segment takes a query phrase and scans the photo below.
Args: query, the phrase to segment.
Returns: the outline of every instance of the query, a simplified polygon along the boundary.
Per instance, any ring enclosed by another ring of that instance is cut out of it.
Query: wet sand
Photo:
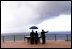
[[[71,48],[71,41],[66,42],[68,41],[59,41],[61,40],[57,41],[48,40],[47,39],[46,44],[42,44],[42,43],[32,45],[29,43],[26,42],[28,41],[14,41],[16,42],[12,41],[5,41],[4,44],[1,40],[1,48]]]

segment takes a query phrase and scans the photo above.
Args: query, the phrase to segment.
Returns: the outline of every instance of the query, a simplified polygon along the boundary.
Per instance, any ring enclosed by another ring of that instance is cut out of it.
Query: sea
[[[47,40],[66,40],[71,41],[71,32],[47,32],[49,33],[45,33],[46,39]],[[30,33],[24,33],[26,32],[22,33],[24,32],[20,33],[11,33],[5,34],[1,34],[1,40],[2,42],[4,36],[4,40],[9,41],[13,41],[14,39],[15,36],[15,40],[19,41],[17,40],[24,40],[25,35],[26,36],[30,36]],[[38,33],[38,35],[41,35],[41,33]]]

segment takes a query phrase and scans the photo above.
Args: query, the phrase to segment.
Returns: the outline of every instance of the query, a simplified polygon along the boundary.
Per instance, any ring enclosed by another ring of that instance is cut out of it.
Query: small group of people
[[[40,39],[38,36],[38,34],[36,30],[34,33],[33,29],[31,33],[30,34],[31,39],[30,42],[32,44],[36,43],[34,44],[38,44],[38,43]],[[45,44],[45,33],[49,32],[48,31],[46,32],[43,30],[42,29],[41,36],[42,40],[42,44]]]

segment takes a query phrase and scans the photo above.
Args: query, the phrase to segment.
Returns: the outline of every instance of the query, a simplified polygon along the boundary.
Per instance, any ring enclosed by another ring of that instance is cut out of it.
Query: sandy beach
[[[1,48],[71,48],[71,41],[66,42],[68,41],[59,41],[61,40],[57,41],[55,41],[49,40],[51,41],[47,40],[46,43],[47,44],[42,44],[40,43],[36,45],[37,44],[32,45],[29,43],[26,42],[28,41],[14,41],[16,42],[12,41],[6,41],[4,42],[5,43],[1,42]]]

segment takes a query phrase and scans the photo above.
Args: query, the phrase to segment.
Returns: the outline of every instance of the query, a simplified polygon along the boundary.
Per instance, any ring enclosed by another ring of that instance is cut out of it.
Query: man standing
[[[32,44],[34,44],[34,33],[32,29],[32,32],[30,34],[31,39],[30,42]]]
[[[38,34],[36,30],[35,35],[35,44],[38,44]]]
[[[45,44],[46,40],[45,42],[45,33],[47,33],[49,31],[45,32],[43,29],[41,33],[42,40],[42,44]]]

